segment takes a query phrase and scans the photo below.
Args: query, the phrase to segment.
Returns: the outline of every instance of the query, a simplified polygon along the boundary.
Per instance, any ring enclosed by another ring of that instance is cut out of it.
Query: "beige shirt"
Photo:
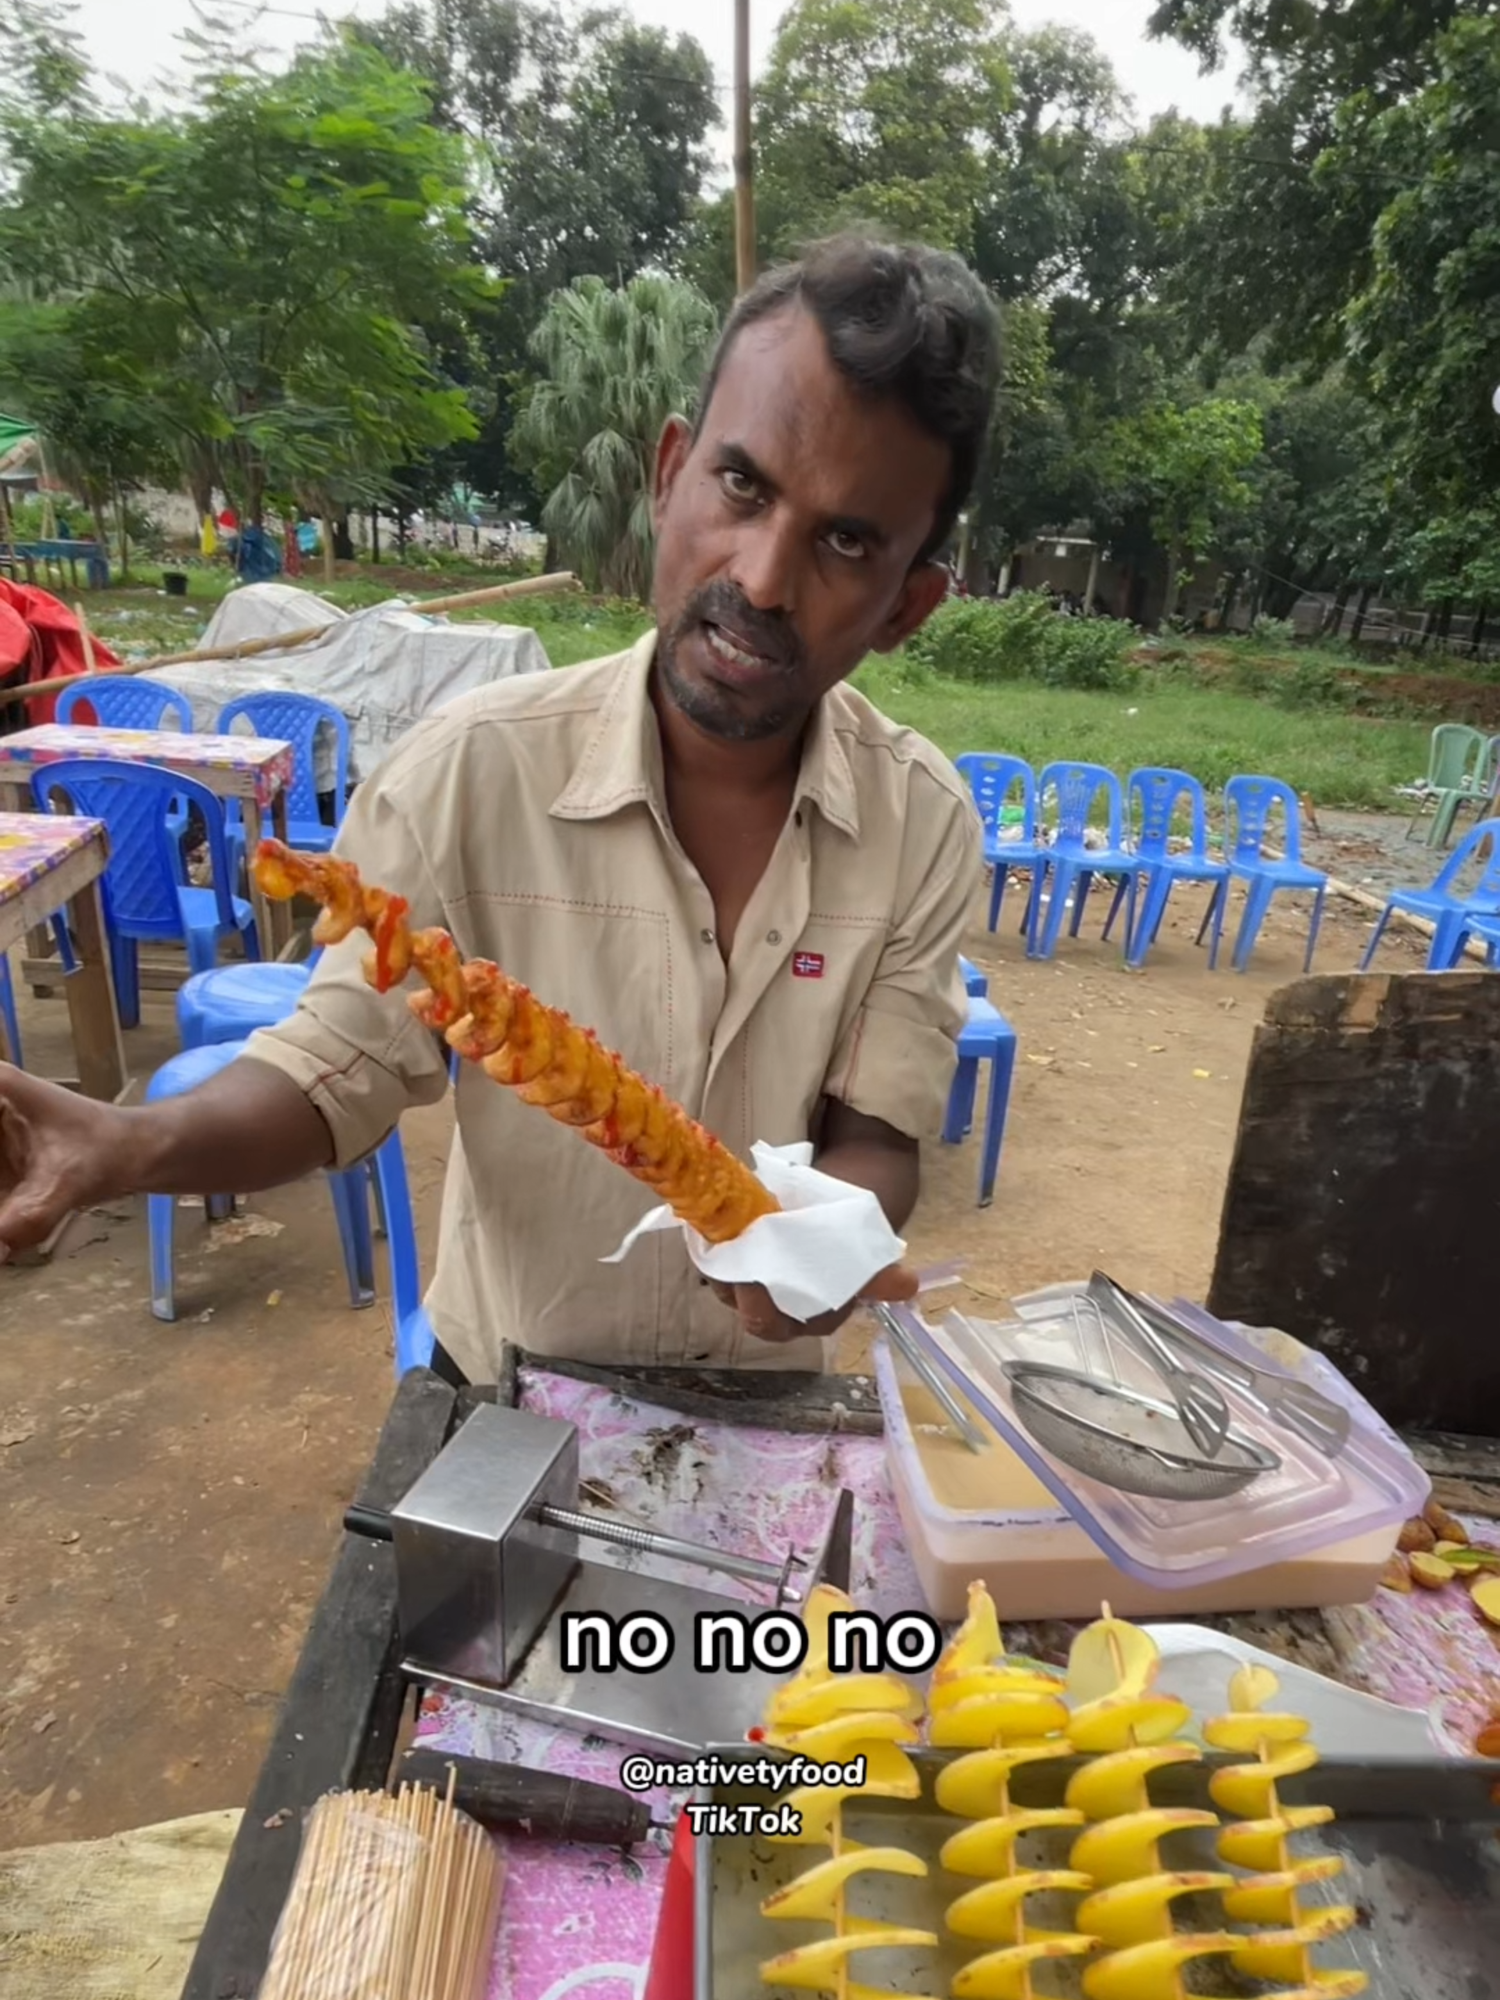
[[[957,958],[981,870],[980,827],[965,784],[936,749],[842,685],[824,699],[808,736],[792,814],[740,922],[727,967],[715,941],[712,899],[678,842],[666,811],[660,736],[647,685],[655,633],[626,653],[575,668],[504,680],[458,700],[411,730],[351,801],[337,845],[369,881],[408,898],[413,925],[444,925],[465,957],[490,959],[587,1027],[745,1158],[752,1143],[805,1141],[824,1094],[917,1137],[939,1134],[965,1008]],[[428,1309],[439,1339],[472,1380],[493,1380],[503,1342],[597,1363],[815,1368],[827,1364],[827,1341],[769,1345],[746,1335],[693,1269],[678,1231],[643,1238],[620,1265],[602,1263],[657,1197],[579,1136],[465,1062]],[[328,1121],[341,1166],[370,1154],[412,1104],[439,1101],[448,1085],[445,1051],[411,1015],[401,993],[377,996],[359,971],[369,940],[359,932],[323,957],[296,1016],[253,1040],[250,1052],[293,1077]]]

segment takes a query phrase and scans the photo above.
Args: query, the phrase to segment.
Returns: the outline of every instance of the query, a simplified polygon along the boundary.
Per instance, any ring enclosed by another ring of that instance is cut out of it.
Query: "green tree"
[[[474,431],[468,400],[436,365],[440,342],[461,339],[463,314],[492,287],[471,256],[465,217],[464,148],[432,128],[424,86],[368,49],[339,44],[302,54],[283,75],[265,79],[223,47],[211,50],[186,109],[152,116],[79,112],[66,119],[20,116],[5,131],[17,185],[0,213],[0,262],[47,303],[69,351],[98,360],[111,393],[126,392],[191,478],[215,473],[251,522],[260,522],[269,497],[317,493],[325,510],[379,493],[386,468]]]
[[[1115,489],[1127,505],[1140,504],[1148,513],[1153,532],[1168,556],[1164,616],[1173,616],[1189,564],[1211,556],[1254,498],[1247,477],[1261,450],[1263,437],[1260,414],[1252,404],[1221,398],[1212,398],[1184,407],[1165,403],[1117,424],[1110,440]]]
[[[590,588],[624,596],[645,597],[649,590],[653,547],[651,505],[654,456],[662,426],[671,414],[689,414],[718,330],[717,314],[702,294],[677,280],[640,276],[619,289],[587,276],[553,296],[532,340],[539,376],[516,419],[512,447],[547,495],[541,522],[567,565],[577,570]]]

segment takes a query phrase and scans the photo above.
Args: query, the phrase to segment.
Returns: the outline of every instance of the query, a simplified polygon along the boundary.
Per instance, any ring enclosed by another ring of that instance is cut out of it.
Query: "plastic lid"
[[[934,1326],[906,1307],[897,1308],[901,1323],[1114,1564],[1146,1585],[1167,1590],[1260,1570],[1405,1521],[1421,1509],[1431,1485],[1411,1455],[1360,1395],[1320,1356],[1300,1373],[1351,1411],[1350,1437],[1337,1457],[1324,1456],[1227,1383],[1220,1383],[1235,1431],[1274,1452],[1282,1463],[1228,1498],[1172,1502],[1120,1492],[1062,1465],[1032,1439],[1015,1410],[1003,1363],[1028,1359],[1082,1371],[1167,1400],[1160,1377],[1118,1337],[1103,1338],[1078,1285],[1056,1287],[1016,1302],[1017,1319],[1003,1323],[976,1321],[952,1311]],[[1226,1352],[1276,1366],[1244,1333],[1176,1300],[1169,1309]]]

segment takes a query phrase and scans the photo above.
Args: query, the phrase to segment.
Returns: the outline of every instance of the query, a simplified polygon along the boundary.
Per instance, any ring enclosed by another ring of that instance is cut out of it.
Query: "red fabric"
[[[642,2000],[691,2000],[694,1992],[694,1911],[695,1841],[685,1812],[679,1815]]]
[[[0,683],[32,685],[50,679],[86,673],[88,664],[77,618],[59,600],[44,591],[0,578]],[[24,703],[30,725],[46,724],[55,719],[55,696],[48,695]],[[120,657],[96,638],[92,641],[95,664],[100,668],[120,666]]]

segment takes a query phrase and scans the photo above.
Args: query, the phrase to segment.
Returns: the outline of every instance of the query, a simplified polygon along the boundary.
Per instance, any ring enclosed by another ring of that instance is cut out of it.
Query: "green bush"
[[[1354,702],[1359,691],[1331,661],[1311,656],[1302,659],[1291,669],[1274,676],[1274,698],[1280,707],[1291,710],[1350,707]]]
[[[949,598],[906,645],[907,656],[945,679],[981,683],[1029,680],[1051,687],[1080,689],[1124,689],[1135,685],[1139,675],[1128,657],[1139,642],[1135,629],[1124,621],[1061,617],[1041,593],[1017,592],[1004,600]]]

